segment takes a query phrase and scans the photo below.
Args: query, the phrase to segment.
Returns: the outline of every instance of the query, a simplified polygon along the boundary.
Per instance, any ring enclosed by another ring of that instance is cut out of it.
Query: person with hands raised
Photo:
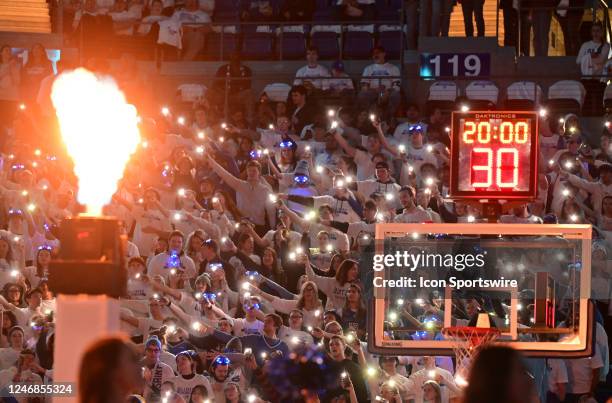
[[[231,174],[220,165],[207,153],[207,159],[212,170],[219,175],[224,182],[236,191],[237,207],[242,212],[256,225],[256,232],[263,234],[266,223],[266,214],[268,218],[274,213],[268,214],[267,210],[268,202],[268,196],[272,191],[271,187],[261,176],[261,165],[256,161],[249,161],[246,165],[246,180],[239,179]]]
[[[165,318],[163,312],[163,308],[168,308],[170,305],[170,300],[155,293],[152,298],[149,299],[149,317],[141,317],[135,316],[127,309],[122,309],[120,313],[120,320],[131,326],[129,332],[133,334],[147,335],[150,329],[157,329],[161,327]]]
[[[302,284],[299,295],[292,299],[283,299],[265,292],[255,286],[250,286],[249,289],[253,293],[257,294],[269,302],[272,307],[279,313],[288,314],[295,310],[299,310],[303,316],[303,322],[305,326],[314,328],[321,326],[322,321],[323,306],[318,296],[318,286],[312,281],[307,281]]]
[[[592,199],[592,204],[596,213],[601,215],[602,202],[605,196],[612,195],[612,165],[608,164],[602,164],[599,168],[599,181],[589,181],[579,177],[563,169],[559,169],[559,175],[573,185],[589,193]]]
[[[15,316],[19,325],[25,330],[27,338],[33,334],[30,325],[31,318],[36,315],[42,316],[44,314],[41,312],[42,294],[39,289],[30,289],[25,295],[27,306],[23,308],[20,308],[10,303],[2,296],[0,296],[0,304],[6,309],[12,312]]]
[[[157,237],[166,235],[171,231],[170,220],[170,212],[160,202],[160,195],[158,191],[153,188],[150,188],[145,191],[142,203],[131,203],[117,195],[113,196],[113,200],[125,206],[129,209],[136,223],[133,237],[133,241],[140,251],[150,251],[156,242]]]
[[[365,180],[375,175],[375,167],[372,161],[373,156],[383,151],[383,144],[379,136],[368,136],[366,146],[367,151],[363,151],[350,145],[346,139],[342,135],[341,131],[335,129],[332,131],[334,138],[347,155],[353,158],[355,163],[357,166],[357,180]]]
[[[314,281],[322,292],[327,296],[327,300],[326,309],[340,309],[345,305],[347,291],[351,287],[351,283],[359,282],[359,272],[358,263],[354,260],[346,259],[340,264],[335,277],[326,277],[315,274],[306,255],[302,255],[305,257],[303,261],[305,265],[306,274],[310,280]]]

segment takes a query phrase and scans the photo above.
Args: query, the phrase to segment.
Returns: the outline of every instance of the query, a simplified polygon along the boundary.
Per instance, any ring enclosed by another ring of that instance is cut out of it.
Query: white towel
[[[182,37],[181,22],[177,20],[171,19],[166,20],[159,22],[160,27],[158,41],[159,44],[165,44],[170,45],[176,47],[181,50],[182,46]]]

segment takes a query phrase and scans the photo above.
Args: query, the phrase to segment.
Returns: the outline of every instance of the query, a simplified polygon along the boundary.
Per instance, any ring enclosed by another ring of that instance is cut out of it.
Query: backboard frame
[[[588,319],[579,321],[578,330],[578,339],[575,343],[541,342],[531,342],[515,341],[508,343],[499,340],[496,344],[506,344],[521,351],[525,355],[531,357],[551,357],[572,358],[587,357],[593,355],[594,315],[593,303],[586,296],[590,296],[591,288],[591,244],[592,226],[583,224],[487,224],[474,223],[456,224],[404,224],[390,223],[388,224],[377,224],[375,232],[377,254],[384,254],[383,240],[390,237],[404,237],[410,234],[420,234],[493,235],[562,236],[566,239],[580,240],[582,252],[582,268],[580,274],[579,309],[579,317]],[[384,340],[384,320],[376,320],[385,317],[385,289],[373,287],[373,297],[369,305],[368,326],[368,350],[374,354],[391,355],[454,355],[452,340],[417,341],[411,340]],[[511,320],[516,320],[516,303],[511,310]],[[374,272],[374,278],[383,276],[383,271]],[[449,291],[445,291],[445,301],[450,297]],[[516,294],[512,293],[512,299],[516,299]],[[445,317],[445,328],[449,319]],[[512,292],[508,289],[499,291]],[[511,330],[513,337],[516,333]]]

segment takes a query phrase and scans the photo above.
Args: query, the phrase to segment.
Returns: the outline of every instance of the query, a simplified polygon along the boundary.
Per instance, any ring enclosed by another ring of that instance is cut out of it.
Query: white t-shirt
[[[148,266],[147,272],[149,277],[152,277],[156,275],[160,275],[167,280],[171,269],[167,267],[167,263],[170,256],[166,251],[153,257]],[[184,271],[188,278],[195,278],[197,274],[195,264],[191,258],[183,253],[180,257],[181,265]]]
[[[291,349],[302,347],[309,347],[314,343],[313,338],[310,334],[304,331],[298,330],[294,330],[286,326],[284,326],[279,330],[278,335],[279,339],[283,341]]]
[[[441,385],[441,403],[448,403],[450,399],[459,397],[454,379],[451,373],[444,369],[436,367],[433,371],[435,371],[436,375],[440,375],[443,380],[443,385]],[[425,382],[431,379],[430,374],[430,370],[423,369],[412,374],[409,378],[409,382],[408,384],[411,396],[418,402],[423,402],[423,391],[422,387]]]
[[[390,63],[378,64],[375,63],[370,65],[365,68],[362,74],[364,78],[360,81],[365,84],[369,84],[370,87],[375,89],[381,86],[385,87],[385,89],[389,89],[394,88],[399,91],[399,84],[401,80],[400,76],[401,74],[398,67]],[[378,79],[368,79],[364,77],[374,77]],[[383,77],[393,77],[391,78],[385,78]]]
[[[560,359],[551,359],[547,359],[548,373],[548,387],[551,392],[557,394],[558,392],[557,388],[557,384],[563,384],[568,382],[568,375],[566,366],[564,360]]]
[[[358,192],[362,194],[364,197],[369,198],[372,193],[377,192],[383,194],[386,198],[388,194],[391,199],[387,201],[387,206],[391,207],[400,208],[399,199],[399,191],[401,188],[397,183],[393,182],[387,183],[383,183],[377,180],[373,179],[366,180],[357,182],[357,186]]]
[[[593,369],[602,368],[603,364],[601,354],[596,345],[595,354],[591,357],[575,359],[567,359],[565,362],[567,368],[568,380],[568,384],[567,393],[580,394],[587,393],[591,390],[592,373]]]
[[[10,347],[6,348],[0,348],[0,369],[7,369],[15,365],[18,359],[22,349],[16,350]]]
[[[137,219],[133,237],[133,242],[138,248],[143,255],[147,255],[152,249],[158,236],[153,233],[148,233],[143,231],[145,228],[150,227],[160,231],[171,231],[171,229],[168,217],[166,217],[158,210],[146,210],[139,208],[135,213],[136,221]]]
[[[405,209],[403,213],[396,216],[393,221],[397,223],[422,223],[426,221],[433,221],[433,220],[430,214],[420,206],[418,206],[410,212],[407,212]]]
[[[206,388],[208,392],[208,396],[212,396],[213,392],[209,380],[201,374],[195,374],[192,378],[186,379],[181,375],[179,375],[170,380],[175,386],[176,392],[184,398],[187,403],[190,398],[192,389],[198,385],[202,385]]]
[[[211,19],[209,14],[201,10],[193,11],[189,11],[185,9],[181,9],[174,12],[171,19],[179,21],[183,25],[195,24],[200,23],[210,23]]]
[[[263,334],[263,322],[259,320],[249,321],[245,318],[237,318],[232,320],[233,324],[234,335],[238,336],[238,337],[247,335],[252,334]]]
[[[582,73],[586,75],[597,74],[601,74],[601,70],[603,67],[603,62],[601,66],[594,66],[591,60],[590,55],[597,51],[601,46],[601,54],[604,55],[603,61],[607,60],[610,52],[610,46],[608,43],[600,44],[602,43],[597,43],[591,40],[583,43],[579,51],[576,61],[576,63],[580,65]]]
[[[314,67],[308,65],[301,67],[296,73],[296,78],[294,81],[294,85],[302,85],[304,81],[308,81],[312,83],[315,88],[325,90],[329,89],[329,84],[328,80],[314,79],[308,79],[310,78],[331,77],[329,70],[325,67],[319,64]]]
[[[373,177],[375,173],[375,166],[372,160],[372,155],[368,153],[361,150],[356,150],[354,157],[354,161],[357,166],[357,176],[358,180],[362,181]]]
[[[151,369],[152,373],[152,377],[151,382],[145,384],[144,396],[146,400],[152,402],[157,401],[161,401],[161,396],[159,393],[161,387],[165,382],[173,380],[175,377],[173,370],[170,366],[162,362],[159,362]],[[155,393],[154,394],[153,389],[155,389],[159,392]]]
[[[295,231],[289,231],[288,236],[289,249],[292,250],[297,248],[301,242],[302,236],[301,234]],[[269,230],[261,239],[268,241],[273,248],[274,246],[274,237],[277,230]]]

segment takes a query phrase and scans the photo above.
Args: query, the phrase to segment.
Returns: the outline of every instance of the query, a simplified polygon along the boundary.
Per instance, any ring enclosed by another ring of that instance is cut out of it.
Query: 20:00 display
[[[486,144],[490,143],[492,138],[495,140],[499,139],[502,144],[526,144],[529,139],[529,125],[525,122],[503,122],[498,126],[492,126],[490,122],[483,122],[465,121],[462,139],[465,144],[473,144],[476,142],[482,144]],[[492,129],[495,131],[499,129],[499,134],[492,134]]]

